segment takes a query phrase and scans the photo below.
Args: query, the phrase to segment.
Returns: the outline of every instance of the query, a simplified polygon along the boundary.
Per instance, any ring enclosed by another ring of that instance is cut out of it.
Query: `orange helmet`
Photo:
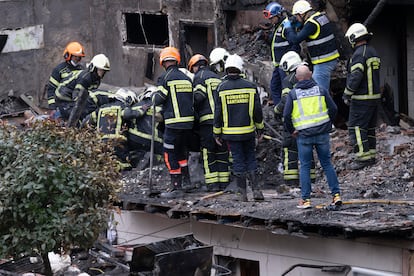
[[[208,61],[206,57],[200,54],[196,54],[190,58],[188,65],[188,70],[193,73],[193,66],[197,64],[197,63],[201,61],[205,61],[206,65],[208,64]]]
[[[160,63],[161,67],[163,63],[165,61],[171,60],[175,60],[178,64],[181,61],[180,54],[177,48],[173,47],[166,47],[160,51]]]
[[[72,56],[84,57],[85,55],[83,46],[78,42],[70,42],[66,47],[63,53],[63,56],[66,61],[72,60],[71,59]]]

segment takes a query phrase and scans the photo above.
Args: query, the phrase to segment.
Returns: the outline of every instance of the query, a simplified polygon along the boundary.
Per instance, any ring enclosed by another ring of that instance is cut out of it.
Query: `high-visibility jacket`
[[[339,53],[337,49],[336,44],[335,37],[333,31],[332,25],[325,12],[317,12],[312,15],[306,20],[305,24],[316,24],[316,32],[308,36],[306,40],[306,44],[313,64],[317,64],[330,61],[335,59],[339,57]]]
[[[56,66],[52,71],[51,75],[48,82],[47,89],[47,96],[49,108],[55,108],[55,91],[58,86],[62,80],[68,77],[72,71],[79,71],[84,69],[83,65],[79,64],[76,66],[74,66],[69,62],[64,61]]]
[[[368,44],[364,44],[356,47],[353,54],[348,63],[348,73],[346,83],[346,88],[344,93],[349,96],[354,100],[367,103],[372,102],[376,104],[381,97],[380,90],[380,59],[375,49]]]
[[[151,107],[145,111],[143,108],[144,105],[152,105],[151,100],[144,100],[137,103],[132,106],[124,111],[123,117],[128,123],[128,130],[127,135],[128,141],[132,144],[138,144],[149,148],[151,144],[152,136],[152,122],[153,108]],[[162,145],[163,132],[160,130],[158,122],[155,122],[154,129],[154,141],[160,149]],[[160,112],[161,108],[156,106],[156,112]]]
[[[89,114],[93,112],[98,108],[103,105],[116,101],[115,95],[116,94],[112,92],[107,90],[95,89],[96,90],[89,91],[89,95],[87,101],[84,112],[82,117],[84,117]]]
[[[228,75],[218,87],[217,90],[218,97],[215,106],[213,133],[216,135],[221,136],[224,140],[237,141],[242,141],[250,139],[255,136],[255,131],[264,129],[263,115],[257,88],[257,85],[243,78],[239,75]]]
[[[299,130],[299,135],[310,136],[330,131],[332,123],[331,123],[334,119],[337,111],[337,107],[326,89],[319,86],[312,80],[305,80],[297,83],[294,89],[291,90],[286,100],[286,104],[283,115],[285,127],[288,132],[292,134],[294,130]]]
[[[282,81],[282,93],[280,102],[274,107],[274,112],[277,114],[282,114],[283,112],[286,101],[286,99],[289,93],[294,87],[297,82],[296,76],[296,72],[294,71],[288,74]]]
[[[100,83],[100,79],[98,75],[94,72],[90,72],[89,70],[84,70],[80,71],[74,71],[66,78],[60,83],[55,92],[55,98],[56,104],[62,114],[62,118],[66,120],[68,119],[71,111],[74,106],[79,95],[80,91],[84,90],[88,91],[99,88]]]
[[[159,78],[157,84],[158,91],[154,94],[153,99],[155,105],[162,105],[162,112],[166,127],[178,129],[192,129],[194,121],[193,94],[193,89],[191,79],[178,69],[178,66],[173,65],[168,67],[164,73]]]
[[[295,43],[291,43],[287,40],[285,32],[286,30],[283,25],[283,21],[279,23],[275,25],[275,27],[271,44],[271,46],[272,62],[275,67],[279,66],[280,61],[282,56],[287,52],[290,51],[294,51],[298,53],[300,53],[300,48],[299,44]],[[286,18],[285,17],[284,21],[289,19]]]
[[[195,75],[193,80],[194,94],[195,110],[200,125],[203,124],[213,124],[214,114],[214,103],[217,96],[216,90],[218,86],[221,82],[221,80],[217,74],[210,70],[206,67],[200,67],[200,68]]]

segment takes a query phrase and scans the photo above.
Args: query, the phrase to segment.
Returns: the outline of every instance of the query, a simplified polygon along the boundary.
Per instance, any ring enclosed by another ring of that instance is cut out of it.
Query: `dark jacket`
[[[297,83],[294,89],[291,90],[288,95],[283,113],[284,123],[286,129],[289,133],[293,133],[295,130],[292,111],[294,110],[294,102],[299,100],[298,99],[297,93],[299,93],[305,97],[313,97],[317,98],[317,101],[322,104],[322,107],[327,107],[327,115],[329,116],[329,120],[325,121],[321,120],[319,125],[307,128],[301,129],[299,131],[299,136],[312,136],[324,133],[331,131],[332,126],[332,122],[334,121],[337,111],[337,107],[335,103],[327,90],[317,85],[314,80],[304,80]],[[309,106],[305,106],[304,109],[309,108],[315,110],[320,111],[319,106],[314,106],[315,108]],[[298,106],[297,102],[295,105]]]
[[[248,140],[254,137],[256,130],[261,131],[264,127],[262,110],[256,84],[253,83],[243,78],[239,75],[228,75],[222,83],[218,86],[217,91],[218,96],[215,105],[214,122],[213,131],[215,136],[221,136],[224,140],[237,141],[241,141]]]

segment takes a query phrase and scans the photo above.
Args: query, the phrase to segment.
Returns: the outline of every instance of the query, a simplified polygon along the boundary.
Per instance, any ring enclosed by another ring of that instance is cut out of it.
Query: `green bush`
[[[41,122],[25,129],[20,129],[10,126],[0,126],[0,256],[17,256],[38,253],[44,255],[51,251],[67,250],[73,247],[89,248],[106,227],[113,203],[120,188],[120,176],[117,166],[117,162],[111,145],[103,142],[96,132],[89,130],[82,130],[58,126],[51,122]]]

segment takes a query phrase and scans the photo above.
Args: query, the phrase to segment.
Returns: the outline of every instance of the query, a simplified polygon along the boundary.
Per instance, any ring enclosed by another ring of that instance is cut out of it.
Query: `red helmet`
[[[160,51],[160,63],[161,67],[164,61],[173,60],[177,62],[178,64],[181,61],[180,54],[177,48],[173,47],[166,47]]]
[[[66,47],[63,53],[63,56],[66,61],[72,60],[71,59],[72,56],[84,57],[85,55],[83,46],[78,42],[70,42]]]

